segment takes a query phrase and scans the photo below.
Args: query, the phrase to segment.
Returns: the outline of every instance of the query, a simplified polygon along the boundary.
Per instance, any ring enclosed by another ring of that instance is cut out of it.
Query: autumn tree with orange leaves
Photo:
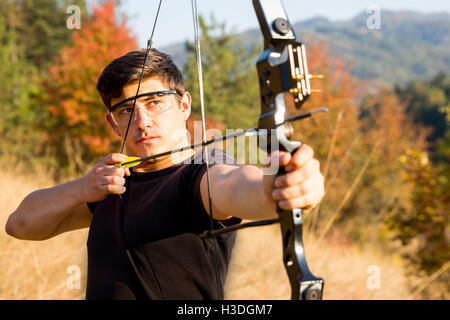
[[[405,113],[405,105],[400,102],[392,89],[379,89],[371,88],[368,82],[351,75],[351,65],[346,64],[332,53],[326,44],[309,41],[307,48],[310,72],[324,75],[324,79],[311,80],[311,88],[320,89],[321,93],[314,93],[305,105],[305,111],[320,107],[327,107],[329,112],[295,124],[298,139],[313,146],[321,162],[321,170],[326,179],[326,195],[322,203],[311,216],[311,227],[320,231],[323,235],[335,233],[335,226],[340,223],[340,230],[345,230],[345,223],[351,222],[348,234],[355,240],[377,240],[383,236],[383,230],[374,228],[374,223],[382,222],[385,217],[387,208],[400,198],[403,202],[408,202],[408,189],[401,181],[401,167],[398,160],[409,148],[424,150],[427,131],[423,128],[415,126],[413,121]],[[359,228],[354,228],[356,222]]]
[[[114,59],[136,48],[136,38],[130,35],[126,18],[122,16],[122,22],[118,22],[119,17],[114,1],[108,1],[95,7],[91,16],[84,15],[82,19],[83,23],[81,30],[74,30],[71,45],[63,48],[58,58],[49,71],[49,75],[44,82],[46,94],[42,107],[41,125],[47,133],[42,145],[46,153],[57,157],[59,167],[70,169],[70,174],[85,170],[84,165],[92,162],[114,149],[118,149],[119,140],[115,137],[105,120],[105,113],[106,109],[96,89],[97,80],[104,67]]]

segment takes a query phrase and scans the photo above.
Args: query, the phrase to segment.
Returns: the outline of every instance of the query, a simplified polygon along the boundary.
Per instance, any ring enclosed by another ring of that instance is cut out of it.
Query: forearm
[[[213,196],[213,203],[217,210],[225,215],[237,217],[248,220],[256,220],[276,218],[276,203],[270,200],[265,196],[262,184],[262,170],[256,166],[247,165],[231,171],[224,176],[219,188]]]
[[[81,178],[54,187],[35,191],[30,194],[21,202],[19,206],[10,216],[7,222],[6,229],[9,234],[13,234],[20,238],[25,238],[31,240],[37,240],[42,239],[52,233],[59,223],[77,207],[86,202],[82,192],[82,188]]]

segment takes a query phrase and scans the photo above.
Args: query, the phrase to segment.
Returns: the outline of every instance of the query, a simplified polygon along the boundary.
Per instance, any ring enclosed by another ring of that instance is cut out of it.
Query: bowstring
[[[207,140],[206,129],[206,124],[204,102],[203,77],[202,74],[201,46],[200,42],[198,22],[199,20],[197,8],[197,0],[191,0],[195,43],[198,80],[200,100],[203,135],[203,141],[205,144]],[[208,199],[209,205],[210,227],[209,233],[214,230],[214,220],[212,203],[211,188],[209,165],[209,154],[207,146],[204,147],[206,157],[205,158],[207,179]],[[217,244],[216,237],[214,234],[213,239],[213,252],[215,268],[217,289],[218,291],[219,299],[223,301],[222,292],[220,289],[221,283],[218,270],[217,261],[217,250],[216,248]]]
[[[201,52],[201,48],[199,36],[197,3],[196,0],[191,0],[196,48],[197,66],[199,86],[203,134],[203,141],[207,142],[206,127],[204,100],[203,82],[202,71]],[[146,52],[135,96],[138,96],[143,77],[148,56],[152,46],[153,41],[153,37],[160,11],[162,0],[160,0],[157,11],[150,38],[147,42]],[[208,149],[205,145],[205,155],[206,153],[205,161],[206,165],[208,194],[210,217],[210,232],[214,231],[214,222],[211,197],[211,189],[209,165],[209,160]],[[223,299],[221,290],[220,289],[220,280],[217,263],[216,241],[213,241],[213,247],[216,278],[219,300]],[[120,153],[123,153],[132,118],[135,108],[137,99],[134,99],[131,113],[129,118]],[[125,204],[120,194],[119,196],[123,205]],[[217,236],[213,236],[214,240]]]
[[[123,141],[120,153],[123,153],[131,122],[133,114],[135,109],[137,97],[138,96],[143,77],[148,56],[153,44],[153,38],[160,11],[162,0],[160,0],[158,6],[157,11],[153,25],[151,35],[148,41],[147,42],[146,52],[142,68],[139,79],[138,85],[135,96],[136,97],[133,102],[132,111],[131,111]]]
[[[151,35],[147,42],[147,46],[143,64],[139,79],[138,85],[133,103],[132,110],[129,118],[120,153],[123,153],[131,122],[133,114],[135,109],[136,103],[143,77],[148,56],[152,46],[153,42],[153,38],[160,11],[162,0],[159,0],[158,8],[153,25]],[[150,299],[150,290],[146,284],[142,279],[142,277],[135,265],[134,260],[131,254],[127,248],[126,252],[129,260],[132,266],[134,271],[143,287],[146,294]],[[155,274],[151,262],[150,264],[150,268],[155,277],[157,285],[164,299],[166,299],[164,292]],[[124,213],[125,213],[127,207],[125,202],[122,196],[122,194],[118,194]],[[126,246],[125,238],[123,239],[125,246]],[[120,231],[123,237],[123,230]],[[123,229],[123,222],[121,226]]]

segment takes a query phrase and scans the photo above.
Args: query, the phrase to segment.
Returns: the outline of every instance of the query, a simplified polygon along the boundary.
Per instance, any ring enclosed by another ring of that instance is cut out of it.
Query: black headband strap
[[[112,106],[113,107],[109,108],[109,111],[112,112],[118,107],[124,103],[130,101],[135,100],[133,99],[138,99],[144,96],[151,96],[155,95],[158,96],[162,96],[170,94],[175,94],[178,92],[175,90],[161,90],[163,91],[158,91],[150,92],[139,94],[135,96],[130,97],[120,101]]]

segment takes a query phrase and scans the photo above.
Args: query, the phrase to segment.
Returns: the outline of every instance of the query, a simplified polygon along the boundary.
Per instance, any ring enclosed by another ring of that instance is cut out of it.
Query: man
[[[6,232],[17,239],[45,240],[67,231],[90,227],[87,244],[88,254],[87,299],[220,299],[235,238],[235,233],[224,234],[214,239],[200,239],[197,235],[210,228],[210,212],[206,165],[202,160],[204,154],[189,151],[142,163],[130,169],[117,166],[125,161],[126,155],[114,153],[103,158],[83,177],[52,188],[35,191],[27,196],[9,218],[6,225]],[[128,128],[126,143],[127,155],[141,157],[152,155],[190,144],[187,134],[178,134],[184,130],[191,111],[191,96],[185,90],[182,75],[169,56],[153,49],[148,57],[134,112],[128,127],[132,107],[146,50],[133,51],[112,61],[100,76],[97,87],[108,111],[105,118],[118,136],[124,137]],[[308,145],[303,145],[296,153],[274,152],[269,162],[286,166],[288,173],[275,179],[275,175],[264,175],[262,169],[252,165],[240,166],[226,153],[214,149],[210,166],[211,202],[215,229],[239,223],[242,219],[257,220],[277,217],[276,204],[285,209],[315,207],[324,196],[324,180],[319,168],[319,162],[313,156],[313,151]]]

